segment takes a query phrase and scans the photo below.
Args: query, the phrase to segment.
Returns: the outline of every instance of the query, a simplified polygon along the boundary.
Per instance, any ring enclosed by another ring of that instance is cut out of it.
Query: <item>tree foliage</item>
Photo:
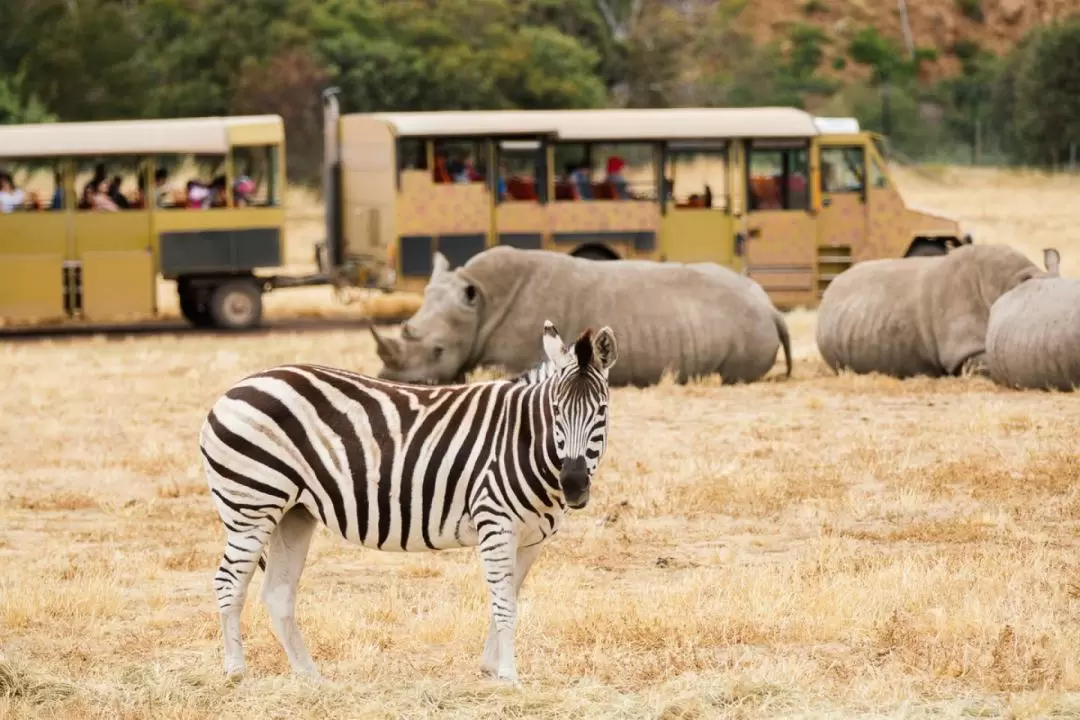
[[[0,9],[0,122],[183,116],[274,112],[287,120],[290,172],[296,177],[316,178],[321,160],[320,91],[330,85],[340,86],[343,111],[702,105],[710,106],[793,105],[824,113],[853,114],[871,129],[889,128],[895,145],[913,153],[931,153],[941,143],[969,143],[978,126],[1014,159],[1047,163],[1060,161],[1080,136],[1080,19],[1038,29],[1002,59],[961,38],[951,48],[919,48],[912,59],[894,39],[858,24],[834,35],[806,2],[801,21],[782,26],[768,43],[748,36],[740,19],[748,0],[3,0]],[[935,86],[922,80],[920,64],[942,52],[960,60],[961,74]],[[856,79],[840,84],[834,73],[855,70]],[[938,107],[940,120],[928,120],[926,107]]]

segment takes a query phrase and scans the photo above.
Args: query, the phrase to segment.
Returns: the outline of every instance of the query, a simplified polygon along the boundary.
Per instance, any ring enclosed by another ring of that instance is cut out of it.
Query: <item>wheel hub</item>
[[[236,292],[228,294],[222,306],[225,315],[231,323],[243,323],[250,317],[253,310],[253,304],[250,298],[245,293]]]

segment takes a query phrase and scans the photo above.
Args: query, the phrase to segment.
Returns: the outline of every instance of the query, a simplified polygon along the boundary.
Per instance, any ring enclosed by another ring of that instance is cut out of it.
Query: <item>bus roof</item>
[[[804,138],[822,134],[811,114],[797,108],[779,107],[757,107],[753,108],[685,108],[651,109],[460,111],[393,113],[374,113],[377,117],[392,125],[399,137],[455,137],[517,135],[551,135],[565,141],[634,140],[646,141],[667,139],[680,140],[739,137],[782,138]]]
[[[71,123],[49,123],[0,126],[0,158],[27,158],[151,154],[224,154],[234,145],[256,144],[260,145],[280,143],[284,138],[284,123],[279,115],[208,117],[198,118],[110,121]]]

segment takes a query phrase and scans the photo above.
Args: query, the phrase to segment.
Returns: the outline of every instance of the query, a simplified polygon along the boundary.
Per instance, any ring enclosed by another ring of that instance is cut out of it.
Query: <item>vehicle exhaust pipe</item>
[[[326,251],[325,249],[326,272],[332,276],[342,265],[344,261],[341,202],[341,158],[339,136],[340,107],[337,96],[342,91],[337,86],[322,90],[324,150],[323,175],[323,192],[325,211]]]

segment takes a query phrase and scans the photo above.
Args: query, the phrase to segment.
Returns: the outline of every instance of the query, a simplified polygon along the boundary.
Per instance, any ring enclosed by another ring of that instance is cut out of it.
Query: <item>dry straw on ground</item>
[[[0,400],[4,442],[0,467],[0,718],[651,717],[1049,717],[1080,713],[1080,570],[1079,408],[1071,395],[1004,391],[985,381],[828,377],[813,348],[814,313],[792,314],[797,360],[794,378],[726,389],[713,382],[614,392],[610,453],[597,480],[594,499],[545,550],[524,588],[518,648],[524,690],[508,691],[478,677],[478,660],[487,621],[484,587],[471,551],[406,556],[358,550],[319,532],[300,589],[299,620],[330,688],[292,678],[257,597],[258,573],[244,621],[251,675],[235,688],[223,684],[218,624],[210,581],[223,543],[199,470],[196,433],[207,407],[223,389],[246,373],[283,361],[319,361],[371,372],[379,367],[365,331],[233,338],[146,337],[120,342],[81,339],[0,345],[0,375],[9,378]],[[933,181],[905,175],[906,197],[955,212],[973,224],[977,241],[1010,241],[1036,258],[1046,243],[1062,247],[1066,274],[1080,274],[1080,246],[1072,241],[1080,181],[952,170]]]

